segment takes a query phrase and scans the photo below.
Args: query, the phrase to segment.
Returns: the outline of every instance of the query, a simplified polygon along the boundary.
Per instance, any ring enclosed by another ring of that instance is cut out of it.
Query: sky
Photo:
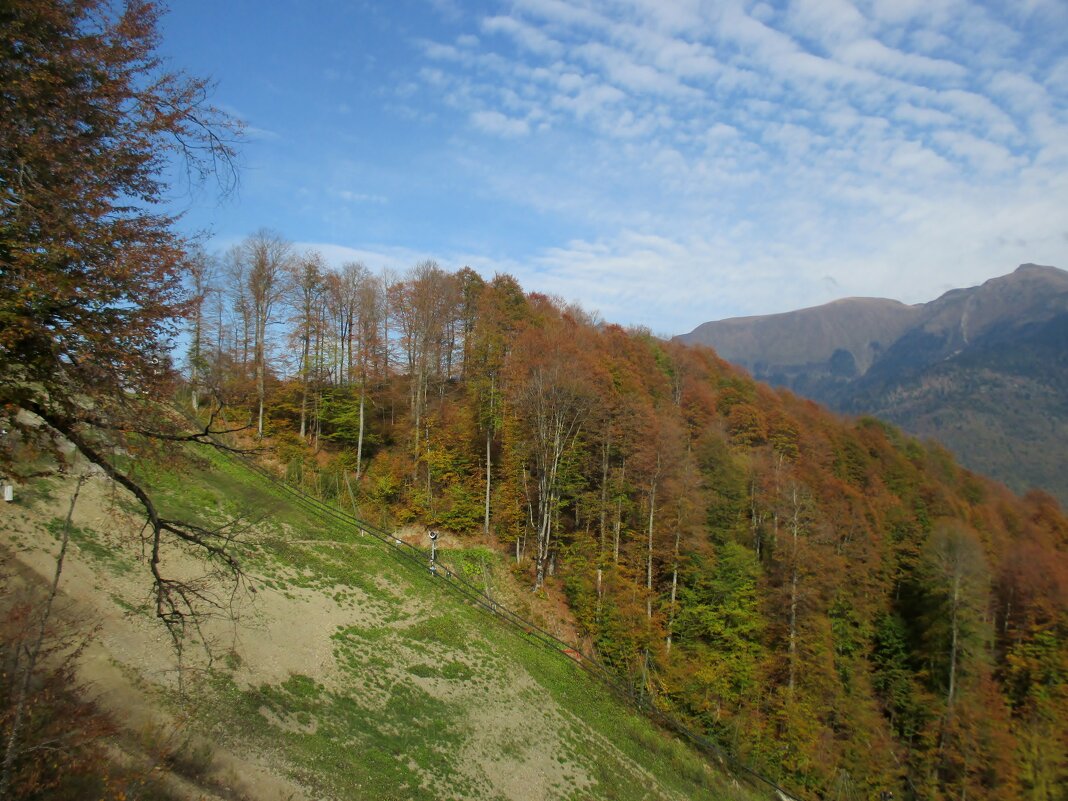
[[[174,0],[162,23],[161,52],[171,67],[216,81],[212,101],[247,125],[237,191],[226,198],[202,186],[179,194],[185,230],[208,231],[210,249],[222,250],[266,226],[303,248],[318,248],[333,266],[351,260],[400,273],[428,258],[451,270],[469,265],[486,277],[509,272],[528,290],[561,296],[610,322],[644,326],[661,335],[684,334],[706,320],[786,311],[849,296],[876,296],[923,303],[954,287],[973,286],[1029,262],[1068,268],[1068,3],[1064,0],[801,0],[783,3],[745,0],[274,0]]]

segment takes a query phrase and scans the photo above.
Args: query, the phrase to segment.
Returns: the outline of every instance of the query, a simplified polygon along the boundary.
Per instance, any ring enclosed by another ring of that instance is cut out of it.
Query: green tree
[[[982,626],[987,599],[988,575],[982,548],[974,531],[958,522],[946,520],[936,524],[922,557],[921,570],[926,591],[927,638],[939,683],[944,688],[946,708],[951,710],[957,695],[962,665],[981,646],[984,632]]]
[[[686,567],[686,576],[679,591],[679,610],[672,629],[679,651],[671,669],[672,695],[688,714],[696,718],[707,730],[722,732],[724,725],[749,703],[757,686],[757,670],[763,654],[761,642],[764,623],[759,607],[758,583],[761,573],[759,562],[751,550],[735,542],[728,542],[717,548],[713,561],[693,556]]]

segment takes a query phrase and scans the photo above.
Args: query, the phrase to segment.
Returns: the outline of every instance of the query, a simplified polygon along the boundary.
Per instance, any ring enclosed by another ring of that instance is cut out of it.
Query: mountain
[[[1017,491],[1040,486],[1068,505],[1068,479],[1060,456],[1068,447],[1068,271],[1026,263],[1014,272],[972,288],[951,290],[932,302],[910,306],[887,299],[851,298],[789,313],[708,322],[677,338],[684,343],[710,345],[724,358],[748,370],[757,379],[789,389],[847,414],[874,414],[920,436],[936,438],[957,454],[964,465],[1002,480]]]

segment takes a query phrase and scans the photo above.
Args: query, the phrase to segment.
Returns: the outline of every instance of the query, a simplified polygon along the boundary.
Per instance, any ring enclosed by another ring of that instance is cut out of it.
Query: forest
[[[356,262],[334,270],[315,252],[299,252],[279,234],[261,230],[224,254],[207,254],[178,233],[169,200],[169,166],[180,163],[192,177],[230,177],[241,125],[206,101],[211,82],[168,71],[156,52],[160,8],[151,2],[20,0],[0,6],[0,74],[4,103],[0,124],[0,462],[6,473],[28,442],[58,458],[68,445],[131,495],[144,523],[139,539],[151,574],[153,612],[178,642],[197,595],[159,559],[161,543],[178,542],[241,578],[220,532],[165,516],[128,467],[126,444],[208,443],[213,432],[243,430],[265,466],[320,497],[384,525],[419,523],[499,548],[531,595],[559,600],[590,651],[640,699],[684,721],[803,797],[1068,800],[1068,520],[1052,498],[1038,491],[1022,497],[961,467],[937,444],[917,442],[874,418],[845,420],[797,397],[759,385],[714,354],[608,323],[557,298],[527,292],[510,276],[447,271],[432,262],[377,275]],[[25,721],[32,669],[18,685],[0,683],[5,744],[0,797],[12,787],[19,732]],[[8,631],[0,640],[4,670],[21,665],[25,647]],[[186,351],[184,376],[170,368],[175,347]],[[175,400],[199,423],[171,414]],[[35,750],[33,771],[48,761]]]
[[[357,262],[333,271],[316,252],[298,252],[278,234],[261,230],[222,255],[192,254],[187,371],[179,393],[190,410],[246,426],[263,459],[289,480],[368,519],[394,524],[414,522],[492,544],[509,558],[515,574],[533,593],[562,597],[588,648],[641,698],[708,735],[755,768],[808,794],[911,798],[1068,799],[1068,520],[1052,498],[1037,490],[1023,497],[961,468],[938,444],[917,442],[874,418],[842,419],[807,401],[757,383],[706,349],[664,341],[641,329],[623,329],[560,299],[525,291],[507,274],[487,280],[469,268],[450,273],[429,260],[400,272],[373,273]]]

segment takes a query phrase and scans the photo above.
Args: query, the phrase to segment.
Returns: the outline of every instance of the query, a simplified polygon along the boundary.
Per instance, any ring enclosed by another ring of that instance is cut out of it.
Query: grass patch
[[[133,570],[134,566],[117,545],[108,544],[102,541],[103,536],[87,527],[80,527],[71,523],[69,531],[70,541],[74,543],[83,554],[115,574],[126,574]],[[47,524],[47,530],[56,540],[61,539],[66,526],[65,518],[56,517]]]
[[[283,592],[321,592],[351,617],[331,635],[336,674],[321,680],[297,674],[280,683],[239,686],[230,672],[219,669],[206,692],[204,733],[252,744],[322,799],[496,799],[495,786],[469,749],[484,725],[500,726],[499,737],[480,747],[493,749],[488,759],[518,765],[540,758],[548,774],[553,798],[642,800],[665,799],[750,799],[758,796],[736,788],[685,745],[669,737],[622,704],[571,661],[449,592],[447,579],[431,576],[425,565],[405,560],[393,549],[328,517],[319,517],[288,501],[280,489],[223,454],[209,453],[201,461],[183,466],[180,475],[153,467],[152,486],[168,516],[184,510],[217,524],[223,516],[254,508],[265,522],[252,531],[241,555],[256,584]],[[477,547],[444,552],[441,557],[460,575],[477,584],[489,580],[502,558],[488,548]],[[498,711],[516,716],[510,724],[485,719]],[[239,666],[237,654],[219,668]]]
[[[442,797],[440,786],[450,787],[449,797],[480,797],[475,786],[466,786],[457,764],[463,735],[459,712],[412,685],[394,684],[386,704],[372,708],[354,694],[330,691],[306,676],[294,676],[279,685],[264,685],[244,692],[225,679],[217,679],[218,691],[242,718],[244,733],[265,746],[279,747],[286,755],[292,776],[312,788],[318,797],[357,799],[411,799],[415,801],[432,801]],[[315,727],[289,725],[287,721],[316,721]]]

